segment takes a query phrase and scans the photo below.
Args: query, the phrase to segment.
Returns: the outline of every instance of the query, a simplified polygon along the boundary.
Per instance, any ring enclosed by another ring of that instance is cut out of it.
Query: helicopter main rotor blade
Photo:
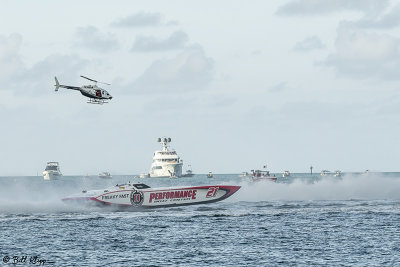
[[[82,75],[79,76],[81,77],[94,82],[96,83],[107,84],[105,85],[110,85],[112,84],[101,82],[100,82],[96,80],[86,77]]]
[[[98,83],[107,85],[111,85],[112,84],[102,82],[98,82]]]
[[[98,82],[97,81],[90,78],[86,77],[82,75],[79,76],[81,77],[94,82]]]

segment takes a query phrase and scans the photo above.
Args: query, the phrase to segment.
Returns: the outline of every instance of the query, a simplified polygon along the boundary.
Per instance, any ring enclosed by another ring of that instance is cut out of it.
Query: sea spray
[[[254,202],[259,201],[286,200],[341,200],[360,199],[364,200],[383,199],[391,199],[395,200],[400,199],[400,177],[392,176],[388,176],[378,173],[361,175],[359,174],[346,174],[341,177],[325,177],[310,181],[302,177],[295,179],[288,183],[265,181],[258,182],[242,181],[239,183],[242,187],[237,194],[230,201],[250,201]]]

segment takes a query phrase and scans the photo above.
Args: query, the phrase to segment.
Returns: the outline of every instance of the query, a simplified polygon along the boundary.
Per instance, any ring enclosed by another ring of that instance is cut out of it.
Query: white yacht
[[[173,178],[182,176],[182,168],[183,162],[177,154],[175,150],[169,148],[169,143],[171,142],[171,138],[163,138],[158,138],[158,142],[162,144],[162,150],[158,150],[154,152],[152,165],[149,174],[150,177],[157,178]]]
[[[283,172],[282,177],[289,177],[290,176],[290,172],[287,170]]]
[[[43,171],[43,176],[44,180],[54,180],[60,178],[62,175],[61,171],[60,173],[59,163],[57,162],[48,162],[44,172]]]

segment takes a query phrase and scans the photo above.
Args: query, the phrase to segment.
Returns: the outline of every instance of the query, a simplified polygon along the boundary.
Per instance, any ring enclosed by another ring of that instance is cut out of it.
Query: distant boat
[[[334,174],[335,177],[340,177],[342,174],[340,170],[336,170]]]
[[[186,174],[182,175],[182,177],[190,177],[194,176],[194,174],[191,168],[191,165],[188,165],[188,169],[186,170]]]
[[[276,181],[277,179],[278,178],[274,175],[271,175],[269,171],[267,170],[250,170],[252,171],[249,173],[246,172],[246,174],[247,175],[242,177],[248,177],[252,179],[252,181],[260,181],[264,180],[269,181]],[[266,169],[268,165],[264,165],[264,168]],[[242,173],[242,175],[245,174],[245,173]]]
[[[253,181],[264,181],[262,180],[271,181],[276,181],[277,179],[278,178],[274,175],[275,176],[271,176],[269,171],[256,170],[252,170],[251,174],[250,178],[251,177]]]
[[[283,172],[282,177],[289,177],[290,176],[290,172],[287,170]]]
[[[207,178],[213,178],[213,174],[214,173],[210,172],[207,174]]]
[[[330,171],[326,170],[322,170],[320,174],[322,176],[328,176],[332,174]]]
[[[366,170],[365,170],[363,174],[366,175],[372,174],[370,175],[375,174],[379,173],[379,171],[374,170],[370,170],[368,169]]]
[[[247,172],[242,172],[239,176],[239,177],[244,178],[245,178],[249,177],[249,173]]]
[[[138,176],[141,178],[147,178],[151,176],[147,173],[142,173]]]
[[[112,178],[111,174],[108,172],[102,172],[98,175],[100,179],[101,178],[108,178],[108,179]]]
[[[61,171],[60,173],[59,163],[57,162],[48,162],[46,166],[44,173],[43,171],[43,176],[44,180],[55,180],[61,177],[62,175]]]

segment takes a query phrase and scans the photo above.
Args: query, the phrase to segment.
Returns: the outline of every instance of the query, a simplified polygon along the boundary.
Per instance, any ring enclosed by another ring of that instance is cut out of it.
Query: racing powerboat
[[[210,203],[220,201],[229,197],[241,188],[240,186],[220,185],[187,186],[177,187],[171,187],[153,188],[142,183],[128,183],[126,184],[117,184],[116,186],[101,190],[92,190],[88,191],[84,190],[80,193],[63,198],[62,200],[67,203],[79,203],[99,205],[104,207],[107,206],[121,208],[153,208],[170,207]]]

